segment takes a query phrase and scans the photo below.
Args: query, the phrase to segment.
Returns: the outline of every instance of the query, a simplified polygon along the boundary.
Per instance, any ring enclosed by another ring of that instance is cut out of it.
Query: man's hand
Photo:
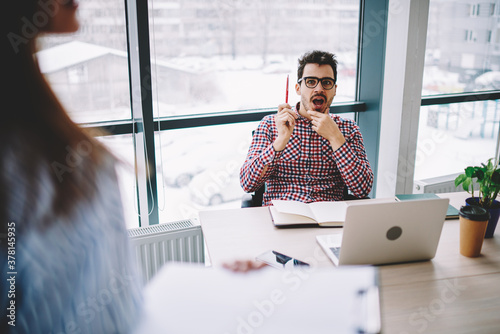
[[[285,103],[279,105],[277,114],[275,116],[275,121],[278,131],[278,135],[276,139],[273,144],[274,149],[277,151],[282,151],[286,146],[290,138],[293,131],[295,125],[295,121],[298,117],[289,104]]]
[[[312,120],[312,129],[324,138],[328,140],[334,151],[341,147],[345,143],[345,139],[338,126],[328,113],[322,113],[308,109],[307,113],[311,116]]]

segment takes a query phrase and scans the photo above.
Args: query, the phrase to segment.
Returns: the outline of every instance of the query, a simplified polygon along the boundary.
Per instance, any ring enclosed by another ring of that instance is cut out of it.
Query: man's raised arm
[[[278,111],[275,115],[266,117],[262,120],[254,134],[246,159],[240,171],[240,184],[245,192],[249,192],[256,191],[274,171],[275,163],[280,157],[290,138],[295,125],[295,119],[298,117],[289,104],[285,103],[278,106]]]

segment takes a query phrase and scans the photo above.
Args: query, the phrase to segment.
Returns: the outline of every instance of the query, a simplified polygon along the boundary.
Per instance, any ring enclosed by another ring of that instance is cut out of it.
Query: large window
[[[338,87],[332,110],[352,119],[367,108],[359,93],[358,82],[360,57],[358,45],[360,38],[359,28],[365,2],[357,0],[284,1],[198,0],[87,0],[79,4],[80,30],[74,35],[42,37],[37,56],[43,72],[73,119],[86,127],[107,129],[110,135],[98,138],[123,162],[117,167],[128,227],[195,217],[200,209],[239,207],[243,192],[239,186],[238,173],[250,143],[252,131],[264,115],[275,112],[278,104],[284,102],[286,78],[290,76],[289,103],[294,104],[299,101],[294,89],[298,57],[307,51],[319,49],[336,53],[338,60]],[[381,0],[379,6],[369,2],[369,19],[380,29],[380,17],[373,14],[385,10],[387,2]],[[382,52],[374,57],[372,51],[367,61],[383,59]],[[367,64],[367,71],[374,67]],[[377,108],[372,100],[371,108]],[[497,38],[493,31],[492,40]],[[375,146],[369,153],[376,152]]]
[[[359,1],[269,1],[265,0],[247,1],[213,1],[151,0],[149,4],[149,11],[154,117],[167,120],[172,116],[195,115],[225,112],[252,112],[267,108],[271,114],[285,100],[286,76],[290,77],[289,103],[293,105],[299,101],[294,88],[297,79],[297,60],[304,52],[316,49],[326,50],[336,54],[339,62],[337,95],[334,102],[354,101],[356,89],[358,30],[359,24]],[[227,207],[239,207],[244,193],[239,184],[239,170],[245,158],[256,122],[243,123],[162,131],[156,137],[156,154],[158,182],[160,221],[174,220],[197,214],[200,209]]]
[[[500,18],[499,14],[500,4],[498,0],[484,1],[464,0],[458,1],[430,0],[426,53],[422,93],[423,97],[419,128],[417,154],[415,164],[415,176],[416,180],[462,172],[464,167],[471,165],[477,165],[495,156],[500,120],[500,105],[497,98],[500,87]],[[450,97],[460,103],[451,103]],[[472,92],[484,92],[484,94],[470,93]]]
[[[418,141],[415,165],[415,179],[418,180],[463,172],[464,167],[471,165],[477,165],[494,157],[499,128],[500,116],[500,100],[482,101],[435,105],[422,107],[420,114]]]
[[[37,57],[42,71],[73,120],[78,123],[93,123],[105,121],[131,120],[131,113],[128,62],[125,5],[123,0],[87,0],[79,3],[78,15],[80,26],[78,33],[65,35],[49,35],[41,37]],[[134,151],[133,139],[131,134],[100,137],[101,142],[121,161],[117,169],[124,206],[126,225],[135,228],[139,223],[135,192]]]
[[[123,0],[87,0],[79,3],[78,16],[81,27],[77,33],[63,36],[59,35],[48,35],[40,39],[41,43],[37,54],[41,69],[74,121],[81,123],[127,119],[131,119],[130,102],[127,45],[127,38],[125,26],[125,9]]]
[[[158,201],[159,215],[162,222],[182,219],[197,216],[198,211],[211,207],[226,208],[231,207],[235,208],[240,207],[241,200],[244,194],[239,184],[239,170],[244,161],[250,143],[252,130],[258,125],[254,122],[244,122],[246,123],[211,126],[164,131],[158,133],[161,145],[157,145],[157,176],[159,197]]]
[[[496,0],[481,2],[470,0],[453,1],[443,0],[431,0],[430,3],[423,88],[422,95],[428,95],[454,93],[500,89],[500,32],[498,28],[500,21],[500,1]]]
[[[305,52],[315,49],[330,51],[337,55],[339,64],[337,101],[353,101],[355,96],[359,15],[359,0],[317,1],[302,0],[294,1],[270,1],[266,0],[244,1],[221,0],[217,1],[151,0],[149,4],[154,98],[158,116],[181,115],[266,108],[274,108],[284,101],[286,76],[290,75],[291,89],[290,102],[298,102],[293,88],[296,81],[297,58]]]

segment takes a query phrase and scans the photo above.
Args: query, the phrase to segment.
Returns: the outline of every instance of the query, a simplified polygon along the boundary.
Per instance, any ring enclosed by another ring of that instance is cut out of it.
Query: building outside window
[[[455,1],[439,0],[431,0],[430,4],[423,86],[422,91],[422,98],[450,94],[477,92],[486,92],[500,89],[500,49],[498,41],[498,27],[500,23],[500,17],[494,9],[499,7],[500,1],[483,2],[479,3],[466,0]],[[431,105],[422,107],[420,115],[417,155],[415,163],[415,180],[418,180],[459,173],[468,165],[477,165],[495,156],[496,142],[498,137],[500,117],[500,104],[498,100],[476,101],[473,96],[460,103]],[[460,36],[460,31],[464,31],[465,38]]]

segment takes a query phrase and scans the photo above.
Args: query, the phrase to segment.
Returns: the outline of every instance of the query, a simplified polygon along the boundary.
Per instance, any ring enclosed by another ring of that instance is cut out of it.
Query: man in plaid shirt
[[[337,62],[333,54],[320,51],[311,51],[299,59],[298,78],[295,89],[301,100],[294,108],[285,103],[279,105],[277,114],[264,117],[254,134],[246,159],[240,171],[240,182],[244,191],[253,192],[266,182],[263,205],[270,205],[272,199],[295,200],[306,202],[344,200],[343,192],[345,185],[355,197],[361,198],[369,195],[373,182],[373,173],[367,159],[362,137],[356,122],[329,113],[329,108],[336,94]]]

